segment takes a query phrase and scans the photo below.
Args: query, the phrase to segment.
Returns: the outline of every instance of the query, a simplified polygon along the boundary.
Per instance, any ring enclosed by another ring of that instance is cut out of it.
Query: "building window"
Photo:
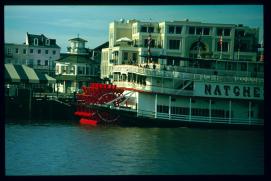
[[[230,31],[232,31],[228,28],[225,28],[224,31],[224,36],[230,36]]]
[[[241,63],[241,71],[247,71],[247,64],[245,63]]]
[[[19,52],[19,49],[17,48],[16,47],[15,51],[18,55]]]
[[[26,49],[23,49],[23,54],[26,54]]]
[[[89,75],[90,74],[89,67],[86,67],[86,75]]]
[[[182,28],[181,26],[176,26],[176,34],[181,34]]]
[[[217,28],[217,36],[222,36],[223,34],[223,29],[221,28]]]
[[[78,66],[77,74],[83,74],[84,72],[84,67]]]
[[[196,28],[196,33],[197,35],[201,35],[202,33],[202,28],[198,28],[200,27]]]
[[[46,39],[46,45],[50,45],[50,40],[48,39]]]
[[[157,105],[157,112],[164,113],[168,113],[169,111],[169,107],[164,105]]]
[[[149,33],[153,33],[154,31],[154,27],[148,27],[148,31]]]
[[[173,49],[178,50],[180,47],[180,40],[169,40],[169,49]]]
[[[60,66],[61,68],[61,73],[60,71],[61,74],[66,73],[66,71],[65,66]]]
[[[70,70],[71,75],[72,74],[75,74],[75,66],[72,66]]]
[[[41,60],[37,60],[37,65],[41,65]]]
[[[39,48],[38,50],[38,54],[41,54],[41,50]]]
[[[189,34],[195,34],[195,27],[189,27]]]
[[[36,38],[34,38],[34,45],[37,46],[38,44],[38,39]]]
[[[60,73],[59,70],[59,65],[56,65],[56,73],[59,74]]]
[[[141,32],[147,32],[147,27],[146,26],[142,26],[141,28]]]
[[[28,64],[29,67],[33,67],[33,63],[34,65],[33,61],[34,63],[33,59],[29,59]]]
[[[222,51],[224,52],[228,52],[229,50],[229,43],[227,42],[222,42]],[[217,51],[221,51],[221,46],[219,41],[217,44]]]
[[[168,33],[173,34],[174,34],[174,26],[169,26],[168,29]]]
[[[33,49],[30,49],[30,53],[33,54]]]
[[[11,55],[12,53],[12,52],[11,48],[8,48],[7,51],[8,55]]]
[[[203,34],[205,35],[209,35],[210,33],[210,28],[204,28],[203,31],[204,29]]]
[[[45,50],[45,54],[48,54],[48,50]]]
[[[54,56],[56,53],[56,51],[54,50],[52,52]]]
[[[133,61],[136,62],[137,60],[137,53],[133,53],[132,55],[133,57]]]
[[[45,66],[48,66],[48,60],[45,60]]]
[[[124,60],[128,60],[128,52],[124,52],[123,57]]]

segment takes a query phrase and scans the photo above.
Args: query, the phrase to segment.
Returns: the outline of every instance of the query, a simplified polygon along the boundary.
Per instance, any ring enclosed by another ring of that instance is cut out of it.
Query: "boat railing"
[[[222,117],[202,116],[189,115],[173,114],[164,113],[158,112],[156,113],[152,111],[140,110],[138,110],[137,116],[139,117],[143,116],[146,117],[162,119],[167,119],[172,120],[183,121],[192,122],[207,123],[224,124],[228,124],[251,125],[264,125],[264,121],[263,119],[255,118],[247,119],[249,118],[236,118]]]
[[[132,73],[149,76],[155,77],[174,78],[192,80],[208,81],[221,82],[227,82],[242,83],[263,84],[264,82],[263,78],[255,77],[251,77],[241,73],[236,73],[234,70],[231,74],[227,75],[215,75],[208,70],[204,69],[197,69],[194,73],[186,71],[181,72],[179,71],[172,71],[162,70],[156,69],[158,70],[148,68],[135,66],[131,65],[119,65],[117,66],[113,66],[113,72],[120,72],[124,74],[128,73],[126,72]]]
[[[181,90],[175,91],[177,90],[169,87],[164,87],[152,85],[143,85],[132,82],[122,81],[114,81],[114,85],[115,84],[119,87],[123,87],[128,90],[130,89],[134,90],[138,90],[147,92],[152,93],[161,93],[175,95],[192,96],[193,96],[193,91],[191,90]]]

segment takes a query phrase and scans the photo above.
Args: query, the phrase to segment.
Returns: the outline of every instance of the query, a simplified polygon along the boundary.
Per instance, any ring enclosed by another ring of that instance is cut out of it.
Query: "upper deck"
[[[246,71],[230,70],[214,69],[202,68],[198,68],[190,66],[185,67],[175,66],[162,66],[156,63],[154,68],[154,64],[149,64],[148,67],[145,63],[141,65],[114,65],[112,68],[112,74],[116,73],[125,74],[132,73],[149,77],[155,77],[171,79],[193,80],[213,82],[236,83],[248,84],[259,85],[263,85],[264,81],[263,76],[264,78],[264,72],[254,71],[248,71],[249,69],[248,67]],[[254,67],[259,70],[263,69],[263,64],[257,64],[253,63]],[[251,63],[247,64],[250,65]]]
[[[263,69],[263,63],[255,62],[231,62],[231,70],[227,69],[230,62],[224,61],[214,61],[208,66],[201,64],[196,66],[189,64],[186,66],[170,66],[148,63],[150,64],[130,65],[112,65],[113,83],[120,87],[146,92],[153,92],[165,94],[188,96],[201,96],[214,97],[229,98],[252,99],[263,100],[264,94],[263,86],[264,84],[264,73],[259,71]],[[242,67],[245,63],[246,69]]]

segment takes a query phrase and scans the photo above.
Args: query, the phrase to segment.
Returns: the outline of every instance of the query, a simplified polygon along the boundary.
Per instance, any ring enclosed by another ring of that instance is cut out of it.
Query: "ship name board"
[[[195,82],[194,93],[195,96],[204,96],[213,97],[230,98],[234,98],[251,99],[255,99],[262,100],[264,96],[264,93],[263,86],[251,85],[240,84],[240,85],[227,84],[219,83],[209,83],[199,82]]]
[[[260,87],[238,86],[223,85],[219,85],[205,84],[205,95],[209,95],[224,96],[229,96],[230,94],[230,93],[237,97],[249,97],[260,98],[261,96],[260,91]]]

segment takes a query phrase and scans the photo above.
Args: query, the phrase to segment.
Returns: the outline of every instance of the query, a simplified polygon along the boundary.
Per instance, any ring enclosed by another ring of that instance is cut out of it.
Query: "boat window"
[[[169,49],[177,49],[177,51],[180,47],[180,40],[169,40]]]

